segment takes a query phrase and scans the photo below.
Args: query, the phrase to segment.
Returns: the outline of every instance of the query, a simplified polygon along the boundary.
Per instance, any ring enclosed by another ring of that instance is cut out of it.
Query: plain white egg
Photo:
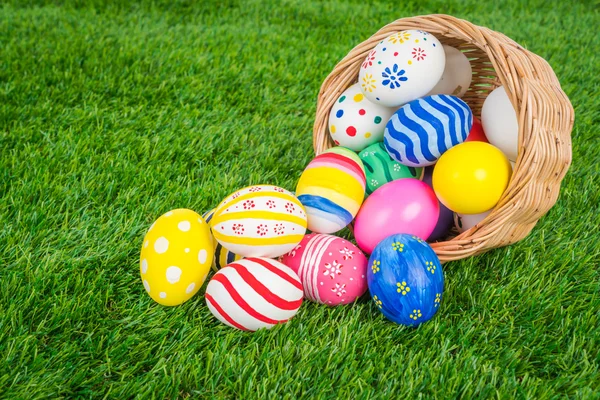
[[[444,72],[440,80],[428,95],[443,94],[452,95],[462,97],[466,92],[471,84],[472,76],[472,68],[468,59],[464,53],[453,47],[445,45],[443,45],[446,61]]]
[[[460,233],[464,232],[470,229],[476,225],[484,219],[490,214],[492,210],[487,211],[482,213],[476,214],[466,214],[454,213],[454,222],[455,226]]]
[[[518,121],[516,112],[507,95],[504,87],[500,86],[490,93],[484,102],[481,114],[481,120],[485,134],[490,144],[500,149],[507,157],[510,161],[516,161],[518,150]]]

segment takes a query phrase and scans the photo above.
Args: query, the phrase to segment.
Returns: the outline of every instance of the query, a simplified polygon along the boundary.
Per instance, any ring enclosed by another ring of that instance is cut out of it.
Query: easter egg
[[[426,240],[430,242],[438,240],[446,236],[449,232],[453,224],[454,218],[454,213],[440,202],[438,201],[439,209],[439,213],[438,220],[435,227],[432,232]],[[424,169],[423,181],[433,190],[432,177],[434,166],[430,166],[425,168]]]
[[[505,155],[498,149],[490,144],[482,142],[468,142],[459,145],[447,151],[438,161],[433,172],[433,187],[438,198],[445,206],[457,213],[470,214],[477,214],[491,209],[497,204],[508,185],[512,172],[511,166]]]
[[[216,272],[223,267],[228,264],[243,258],[243,257],[232,252],[223,247],[216,239],[213,240],[214,248],[214,256],[212,264],[212,269]],[[213,209],[202,215],[206,223],[210,225],[215,209]]]
[[[472,68],[468,59],[464,53],[454,47],[443,45],[445,56],[445,67],[441,79],[436,85],[427,95],[442,94],[451,95],[461,97],[465,94],[471,84],[472,76]]]
[[[366,199],[355,220],[354,227],[354,233],[358,246],[369,255],[378,243],[389,235],[401,233],[406,233],[426,238],[431,234],[436,225],[439,214],[438,200],[432,189],[423,182],[416,179],[407,178],[389,182],[377,189]]]
[[[359,71],[359,81],[363,94],[372,102],[389,107],[396,107],[426,95],[435,86],[442,76],[445,64],[445,55],[443,47],[436,37],[426,32],[418,30],[408,30],[398,32],[382,40],[366,57]]]
[[[486,142],[487,143],[488,141],[486,137],[481,123],[479,119],[475,117],[473,117],[473,124],[470,132],[465,141],[465,142],[474,141]]]
[[[305,236],[298,246],[281,258],[281,262],[297,273],[304,288],[304,297],[311,301],[332,306],[351,303],[364,294],[367,289],[366,277],[367,259],[361,251],[355,245],[343,238],[325,234],[310,234]]]
[[[302,239],[306,231],[307,221],[307,216],[303,206],[293,194],[286,190],[272,185],[255,185],[238,190],[223,200],[216,208],[210,223],[214,237],[224,248],[242,257],[277,257],[293,249]]]
[[[472,113],[468,105],[458,97],[445,95],[434,95],[412,101],[398,109],[387,123],[384,134],[385,148],[393,159],[407,166],[420,167],[434,164],[443,153],[454,146],[463,142],[467,137],[471,129],[473,118]]]
[[[140,274],[145,289],[152,299],[161,305],[170,306],[178,305],[188,300],[196,294],[204,282],[208,274],[213,256],[213,247],[212,238],[209,227],[201,217],[192,210],[184,209],[176,209],[166,213],[157,219],[149,229],[144,238],[140,256]]]
[[[207,286],[205,297],[210,312],[221,322],[232,327],[246,331],[255,331],[262,328],[270,328],[278,324],[286,322],[296,314],[302,303],[303,289],[297,274],[288,267],[273,259],[254,257],[239,260],[226,266],[218,271],[212,278]]]
[[[356,215],[363,201],[365,193],[365,174],[362,162],[356,153],[343,147],[334,147],[320,154],[311,161],[302,174],[297,185],[296,194],[306,209],[308,216],[308,230],[319,233],[334,233],[348,225]]]
[[[512,161],[516,161],[518,153],[518,120],[516,112],[503,86],[500,86],[490,93],[485,100],[481,112],[481,120],[488,142],[498,148]]]
[[[385,149],[383,142],[379,142],[371,145],[358,154],[364,165],[366,177],[366,196],[370,195],[377,188],[390,181],[405,178],[412,178],[421,179],[423,174],[423,168],[405,166],[392,159]]]
[[[416,326],[431,319],[437,312],[441,303],[444,286],[444,275],[439,259],[431,247],[424,241],[418,237],[404,234],[390,236],[381,241],[370,256],[367,274],[368,285],[371,296],[376,306],[386,318],[396,323],[409,326]]]
[[[360,85],[357,83],[345,90],[332,107],[329,117],[329,132],[336,145],[340,145],[358,152],[373,143],[383,140],[383,133],[386,123],[394,112],[395,108],[390,108],[368,101],[360,89]]]
[[[460,233],[464,232],[470,229],[475,226],[482,221],[490,214],[492,210],[490,210],[485,212],[477,214],[464,214],[454,213],[454,222],[455,226]]]

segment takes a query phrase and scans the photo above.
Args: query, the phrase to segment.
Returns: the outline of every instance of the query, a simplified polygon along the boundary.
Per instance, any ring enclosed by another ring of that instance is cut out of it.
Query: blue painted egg
[[[423,240],[415,236],[404,234],[396,234],[388,237],[379,243],[369,258],[367,280],[370,293],[375,304],[385,317],[396,323],[409,326],[417,326],[433,317],[441,304],[444,282],[444,277],[440,261],[431,247]]]
[[[409,102],[396,111],[387,123],[384,133],[384,144],[390,156],[399,163],[414,167],[422,167],[434,164],[441,155],[452,147],[464,142],[470,132],[473,122],[472,112],[467,104],[456,96],[444,95],[433,95]]]

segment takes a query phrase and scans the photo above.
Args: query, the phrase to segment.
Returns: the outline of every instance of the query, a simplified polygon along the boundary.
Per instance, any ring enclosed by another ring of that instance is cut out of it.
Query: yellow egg
[[[444,153],[439,159],[435,166],[432,177],[433,188],[439,200],[450,210],[463,214],[478,214],[492,209],[498,202],[508,185],[512,172],[511,166],[505,155],[497,148],[487,143],[474,141],[463,143],[453,147]]]
[[[177,209],[168,212],[157,219],[147,232],[144,238],[140,258],[140,274],[145,289],[152,299],[162,305],[169,306],[179,305],[188,300],[196,294],[206,279],[213,260],[214,252],[211,233],[208,225],[198,213],[188,209]]]

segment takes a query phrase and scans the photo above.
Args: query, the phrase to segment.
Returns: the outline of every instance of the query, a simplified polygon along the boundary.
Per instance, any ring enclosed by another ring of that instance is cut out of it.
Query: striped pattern
[[[384,141],[387,152],[395,160],[407,166],[421,167],[434,164],[441,155],[452,147],[465,141],[473,124],[473,115],[468,105],[458,97],[447,95],[434,95],[412,101],[401,107],[391,118],[387,124],[384,133]]]
[[[216,209],[210,220],[213,235],[220,245],[229,251],[241,257],[277,257],[293,249],[302,239],[306,231],[307,223],[307,217],[304,207],[294,195],[283,189],[271,186],[261,185],[242,189],[227,197]]]
[[[255,331],[262,328],[270,328],[277,324],[286,322],[296,314],[302,303],[303,290],[299,279],[296,273],[288,267],[277,261],[265,258],[246,258],[230,264],[218,271],[208,284],[205,297],[208,307],[213,315],[222,322],[232,327],[246,331]]]
[[[230,251],[224,247],[215,239],[213,240],[214,248],[214,256],[213,261],[211,267],[216,272],[220,269],[229,264],[235,261],[242,259],[243,257],[234,253]],[[204,219],[209,225],[214,213],[215,209],[213,209],[203,214]]]
[[[371,145],[364,149],[359,155],[364,165],[365,169],[367,186],[366,187],[366,195],[369,195],[378,188],[385,184],[394,180],[406,178],[413,178],[422,180],[424,171],[424,168],[416,167],[410,167],[399,163],[391,158],[385,148],[383,142],[379,142]]]
[[[306,208],[308,216],[308,226],[311,231],[322,233],[333,233],[348,225],[357,213],[364,198],[366,182],[364,167],[359,157],[352,151],[343,147],[334,147],[315,157],[306,168],[301,176],[296,189],[296,193],[300,201]]]
[[[314,266],[320,264],[322,257],[328,249],[329,245],[338,238],[334,236],[326,235],[315,235],[312,240],[307,241],[306,248],[301,257],[298,273],[300,279],[304,284],[304,291],[306,298],[312,301],[322,303],[319,293],[318,281],[319,267],[315,268]]]

